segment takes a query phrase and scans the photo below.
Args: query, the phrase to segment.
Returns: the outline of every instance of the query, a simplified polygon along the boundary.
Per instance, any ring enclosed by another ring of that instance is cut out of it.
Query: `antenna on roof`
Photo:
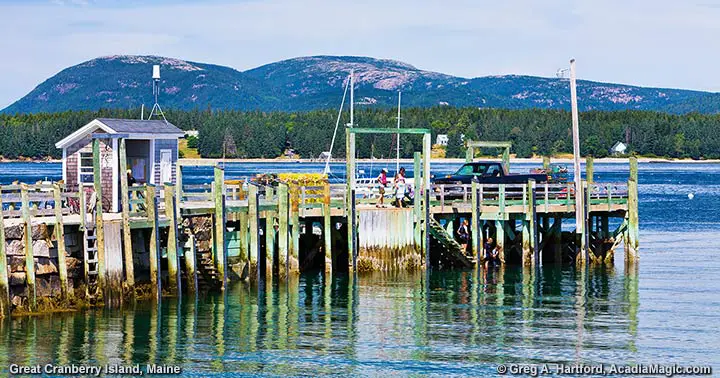
[[[149,115],[148,119],[152,118],[154,114],[160,116],[162,116],[163,120],[167,121],[163,112],[159,104],[158,100],[160,89],[160,65],[153,65],[152,75],[153,83],[153,93],[155,100],[153,107]]]

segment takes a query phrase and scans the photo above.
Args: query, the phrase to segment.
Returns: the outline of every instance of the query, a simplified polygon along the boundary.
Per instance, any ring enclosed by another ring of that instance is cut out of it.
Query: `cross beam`
[[[499,148],[503,149],[502,159],[505,170],[509,172],[509,155],[511,146],[511,142],[507,141],[478,141],[466,140],[465,145],[467,149],[466,152],[466,162],[472,162],[474,155],[474,150],[482,148]]]

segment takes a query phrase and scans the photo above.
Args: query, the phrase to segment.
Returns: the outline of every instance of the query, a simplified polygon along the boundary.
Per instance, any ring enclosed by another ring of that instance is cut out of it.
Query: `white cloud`
[[[152,5],[141,5],[80,0],[65,0],[63,4],[41,3],[0,5],[0,47],[5,59],[0,60],[0,107],[6,106],[61,69],[101,55],[124,54],[154,54],[225,65],[243,70],[281,59],[304,55],[364,55],[402,60],[422,68],[466,77],[510,73],[550,76],[572,56],[578,59],[579,78],[654,86],[679,87],[707,90],[720,90],[720,76],[714,67],[719,55],[713,47],[720,32],[720,8],[681,2],[640,0],[631,2],[617,0],[559,1],[510,0],[501,2],[410,0],[365,0],[351,3],[319,0],[283,0],[195,3],[166,1]]]

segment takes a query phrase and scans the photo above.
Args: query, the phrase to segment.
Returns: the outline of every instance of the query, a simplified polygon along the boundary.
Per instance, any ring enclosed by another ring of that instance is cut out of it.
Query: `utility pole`
[[[576,234],[580,235],[581,254],[584,258],[586,246],[582,237],[584,224],[584,209],[583,192],[580,163],[579,123],[576,82],[575,59],[570,59],[570,78],[572,125],[573,141],[574,169],[575,197],[575,206]]]

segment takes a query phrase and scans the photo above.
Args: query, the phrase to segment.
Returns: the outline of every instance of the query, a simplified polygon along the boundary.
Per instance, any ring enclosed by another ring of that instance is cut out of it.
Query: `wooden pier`
[[[373,270],[425,269],[451,267],[472,267],[483,261],[483,246],[490,236],[496,241],[503,263],[522,265],[612,263],[615,249],[624,242],[626,260],[631,263],[638,260],[637,161],[631,157],[629,181],[620,183],[594,183],[591,167],[583,184],[585,203],[577,203],[573,184],[528,183],[517,185],[473,185],[435,186],[429,183],[429,153],[415,153],[415,198],[411,208],[376,208],[372,188],[355,184],[353,173],[347,184],[304,185],[298,182],[280,182],[267,185],[245,184],[225,180],[224,169],[215,165],[211,183],[199,185],[182,184],[182,163],[177,166],[176,185],[129,185],[121,174],[121,212],[103,212],[103,189],[99,180],[77,192],[56,183],[49,185],[8,185],[0,187],[0,315],[8,315],[13,307],[35,311],[39,298],[81,298],[115,304],[140,294],[139,287],[148,289],[152,298],[226,287],[230,280],[281,281],[306,269],[323,269],[327,274]],[[452,235],[463,218],[470,222],[471,243],[462,251]],[[575,206],[583,206],[585,222],[579,235],[573,229]],[[354,159],[349,159],[348,170],[354,170]],[[95,168],[99,170],[99,154],[95,155]]]

